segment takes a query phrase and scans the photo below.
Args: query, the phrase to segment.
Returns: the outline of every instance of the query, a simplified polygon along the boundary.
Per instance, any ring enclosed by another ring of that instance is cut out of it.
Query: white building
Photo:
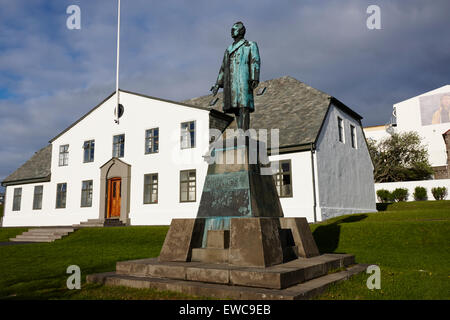
[[[440,179],[445,179],[450,178],[448,175],[448,161],[447,150],[450,146],[447,146],[443,136],[450,128],[450,84],[398,103],[393,105],[393,113],[396,117],[396,126],[377,126],[363,128],[367,138],[371,138],[377,141],[389,136],[388,131],[399,132],[416,131],[422,139],[422,143],[427,146],[429,157],[429,161],[435,172],[435,178]]]
[[[2,182],[6,189],[5,213],[2,226],[59,226],[78,224],[91,218],[105,224],[118,220],[127,225],[168,225],[172,218],[195,218],[197,211],[208,166],[202,157],[209,147],[209,128],[224,129],[231,125],[233,118],[219,111],[222,95],[213,107],[209,107],[212,97],[208,96],[192,99],[182,103],[156,98],[121,90],[120,99],[124,108],[118,124],[114,122],[115,94],[111,95],[81,118],[50,141],[49,145],[37,152],[34,156]],[[255,99],[256,111],[252,114],[251,127],[255,129],[280,129],[280,147],[278,156],[269,146],[270,161],[279,160],[279,169],[276,180],[284,215],[288,217],[306,217],[310,223],[343,214],[375,211],[373,169],[361,124],[361,117],[338,100],[289,77],[260,82]]]

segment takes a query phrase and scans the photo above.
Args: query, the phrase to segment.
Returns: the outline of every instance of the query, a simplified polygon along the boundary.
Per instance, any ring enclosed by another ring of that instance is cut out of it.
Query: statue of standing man
[[[250,123],[250,113],[254,111],[254,103],[253,90],[259,85],[260,63],[260,58],[257,43],[244,39],[246,29],[242,22],[237,22],[232,26],[231,35],[234,41],[226,50],[216,83],[211,89],[214,96],[218,93],[219,88],[223,88],[223,112],[235,114],[238,128],[245,131],[249,129]]]

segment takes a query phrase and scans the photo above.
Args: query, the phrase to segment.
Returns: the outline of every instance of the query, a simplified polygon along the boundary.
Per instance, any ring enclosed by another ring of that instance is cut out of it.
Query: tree
[[[370,155],[374,165],[374,178],[375,182],[386,182],[407,181],[422,180],[429,179],[433,171],[428,159],[427,147],[421,144],[421,138],[416,132],[412,131],[411,132],[395,133],[377,143],[372,139],[367,139]]]

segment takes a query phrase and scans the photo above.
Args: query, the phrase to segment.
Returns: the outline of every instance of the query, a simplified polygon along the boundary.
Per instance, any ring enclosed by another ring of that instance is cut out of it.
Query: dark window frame
[[[66,145],[60,145],[59,147],[59,151],[58,166],[62,167],[63,166],[68,166],[69,160],[69,144],[64,144]]]
[[[179,202],[181,203],[192,202],[196,202],[197,184],[196,173],[196,169],[190,169],[186,170],[181,170],[180,173]],[[188,200],[183,200],[182,198],[183,190],[182,192],[183,184],[186,184],[186,199]],[[189,199],[190,190],[193,186],[194,190],[194,199]],[[187,173],[187,179],[183,181],[182,177],[183,173]],[[190,180],[190,173],[194,172],[194,180]]]
[[[158,173],[147,173],[149,174],[144,174],[144,179],[143,200],[143,204],[157,204],[159,200],[159,177]],[[149,197],[149,201],[146,202],[146,191],[149,190],[150,192]],[[153,190],[156,190],[156,201],[152,201],[154,200],[153,195]],[[156,183],[153,183],[154,179],[153,181],[152,177],[156,176]],[[149,183],[146,183],[146,177],[149,177]],[[155,189],[152,187],[156,186],[156,188]]]
[[[81,197],[81,202],[80,207],[85,208],[92,207],[93,195],[93,180],[84,180],[83,182],[82,180]]]
[[[337,118],[338,124],[338,134],[339,142],[344,143],[345,143],[345,135],[344,126],[344,122],[342,118],[338,116]]]
[[[39,186],[34,186],[33,199],[33,205],[32,209],[35,210],[40,210],[42,209],[43,191],[43,185],[37,185]],[[37,192],[37,189],[38,191],[40,187],[40,193]],[[38,204],[39,202],[39,206]]]
[[[196,121],[194,120],[192,121],[182,122],[180,125],[180,148],[183,149],[188,149],[195,148],[196,146]],[[191,145],[187,147],[184,147],[183,142],[183,137],[185,137],[186,136],[190,137],[189,138],[189,143],[190,141]],[[183,127],[185,125],[187,125],[187,129],[188,135],[185,134],[186,130],[185,131]],[[191,129],[191,124],[193,124],[193,129]]]
[[[14,188],[13,195],[13,202],[12,211],[20,211],[21,209],[22,190],[22,187],[17,187],[19,188]],[[20,191],[21,192],[16,192],[16,191]],[[17,199],[19,199],[18,201],[17,203]]]
[[[145,154],[151,154],[158,153],[159,151],[159,127],[154,127],[156,128],[147,129],[145,132]],[[149,151],[149,145],[151,145],[151,151]],[[149,137],[148,133],[150,132],[152,133]],[[157,135],[155,135],[155,130],[157,131]]]
[[[125,141],[125,134],[118,134],[113,136],[112,153],[112,157],[118,158],[122,158],[124,157]],[[123,135],[123,140],[115,141],[116,137],[122,137]],[[117,150],[117,155],[116,153]]]
[[[293,196],[292,169],[292,163],[291,159],[288,159],[284,160],[279,160],[278,163],[278,167],[277,171],[274,175],[274,180],[277,191],[279,198],[292,198]],[[288,184],[281,184],[282,181],[284,181],[284,176],[289,176],[290,184],[290,193],[284,193],[283,190],[285,190],[281,187]],[[283,163],[288,163],[289,165],[289,170],[287,171],[282,171],[282,167]]]
[[[56,206],[55,204],[56,209],[65,209],[67,204],[66,202],[67,200],[67,183],[58,183],[56,187],[57,188],[56,197]],[[63,188],[59,188],[65,185],[65,189],[63,192]]]
[[[95,156],[95,139],[91,139],[93,140],[88,140],[84,141],[83,146],[83,163],[89,163],[94,162]],[[86,157],[87,154],[87,159]]]
[[[351,144],[352,148],[357,149],[357,141],[356,130],[356,126],[350,124],[350,130],[351,140]]]

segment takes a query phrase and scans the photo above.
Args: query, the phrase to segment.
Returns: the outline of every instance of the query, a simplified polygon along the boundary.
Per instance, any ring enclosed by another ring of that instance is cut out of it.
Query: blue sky
[[[172,1],[122,0],[121,59],[120,88],[168,99],[182,100],[206,94],[216,78],[224,49],[231,43],[230,28],[233,23],[241,19],[247,27],[246,39],[258,42],[262,61],[261,70],[262,80],[289,75],[336,97],[364,117],[363,125],[384,124],[389,121],[392,104],[450,83],[450,33],[448,17],[450,2],[446,0],[374,1],[353,0],[293,1],[212,1]],[[116,0],[0,0],[0,134],[2,141],[0,152],[0,181],[22,164],[53,137],[105,98],[115,88],[116,22]],[[73,3],[81,7],[81,30],[67,30],[66,25],[66,8]],[[368,30],[366,26],[367,8],[372,3],[381,7],[381,30]]]

